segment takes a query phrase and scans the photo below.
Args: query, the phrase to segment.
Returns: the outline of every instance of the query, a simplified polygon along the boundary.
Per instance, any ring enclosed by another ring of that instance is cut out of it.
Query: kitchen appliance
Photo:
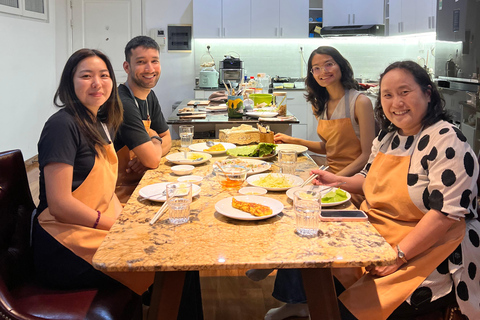
[[[216,67],[205,67],[200,71],[199,84],[199,88],[217,88],[218,86],[219,72],[214,68]]]
[[[457,75],[457,67],[454,61],[453,62],[453,58],[451,58],[446,62],[445,67],[445,75],[448,77],[456,77]]]
[[[326,26],[321,29],[321,36],[356,36],[360,35],[381,36],[385,35],[385,25],[348,25],[346,26]]]
[[[219,70],[220,74],[218,83],[223,85],[223,81],[228,84],[228,81],[230,81],[234,87],[240,83],[244,76],[243,61],[238,58],[227,55],[225,55],[224,60],[220,61],[220,66]]]

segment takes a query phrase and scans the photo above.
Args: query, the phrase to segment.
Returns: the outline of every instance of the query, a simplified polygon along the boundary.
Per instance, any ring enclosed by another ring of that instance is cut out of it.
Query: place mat
[[[189,106],[197,104],[199,106],[205,106],[209,105],[210,101],[208,100],[192,100],[187,103],[188,107]]]

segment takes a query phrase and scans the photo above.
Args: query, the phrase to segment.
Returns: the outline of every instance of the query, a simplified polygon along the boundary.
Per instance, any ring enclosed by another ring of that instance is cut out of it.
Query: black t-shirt
[[[124,113],[124,117],[123,122],[119,129],[114,141],[115,150],[117,151],[126,145],[130,150],[146,142],[151,141],[151,139],[146,131],[142,120],[147,120],[147,103],[151,121],[151,128],[160,134],[166,132],[169,128],[162,113],[161,108],[155,93],[151,90],[146,100],[135,98],[138,103],[138,108],[128,88],[124,85],[120,84],[118,89],[119,95],[123,105]]]
[[[61,109],[50,117],[45,124],[38,143],[38,157],[40,173],[39,182],[39,205],[36,213],[41,213],[48,205],[46,197],[44,171],[44,167],[50,163],[65,163],[73,166],[73,171],[72,192],[78,188],[83,182],[90,172],[95,162],[95,153],[88,145],[84,136],[78,127],[73,117],[65,109]],[[107,139],[102,126],[100,122],[97,122],[97,128],[104,138]]]

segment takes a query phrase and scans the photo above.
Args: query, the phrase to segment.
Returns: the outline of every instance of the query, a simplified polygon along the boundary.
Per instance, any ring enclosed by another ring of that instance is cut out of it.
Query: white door
[[[123,69],[124,55],[124,48],[128,41],[135,36],[142,34],[142,0],[71,0],[72,18],[72,46],[73,52],[82,48],[88,48],[97,49],[103,52],[109,57],[114,69],[117,83],[122,83],[126,80],[127,76]]]
[[[279,4],[279,0],[264,0],[260,1],[251,1],[251,38],[271,38],[278,37],[279,33],[279,12],[280,8]]]
[[[224,37],[222,26],[222,0],[194,0],[193,3],[193,33],[195,38],[219,38]],[[235,20],[237,23],[242,20],[238,16]],[[236,2],[241,3],[241,0]],[[241,26],[240,22],[238,25]]]
[[[309,1],[305,0],[280,0],[280,32],[279,36],[285,38],[306,38],[308,34],[309,22],[308,24],[309,14]]]

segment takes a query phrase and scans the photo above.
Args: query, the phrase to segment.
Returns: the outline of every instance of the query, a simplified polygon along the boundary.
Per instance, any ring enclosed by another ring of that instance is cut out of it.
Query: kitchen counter
[[[273,132],[279,132],[291,135],[291,124],[299,124],[299,121],[294,115],[287,111],[287,116],[292,116],[292,119],[282,120],[280,121],[276,118],[261,120],[247,116],[243,116],[242,118],[229,118],[227,111],[217,112],[206,112],[206,118],[198,118],[182,119],[177,114],[180,109],[187,107],[187,103],[193,99],[184,99],[171,114],[167,120],[167,124],[172,125],[172,139],[178,139],[178,126],[188,124],[193,124],[195,127],[195,136],[198,138],[218,138],[218,134],[219,130],[238,126],[242,124],[248,124],[254,126],[258,123],[268,124]],[[196,111],[205,111],[204,107],[197,106]]]

